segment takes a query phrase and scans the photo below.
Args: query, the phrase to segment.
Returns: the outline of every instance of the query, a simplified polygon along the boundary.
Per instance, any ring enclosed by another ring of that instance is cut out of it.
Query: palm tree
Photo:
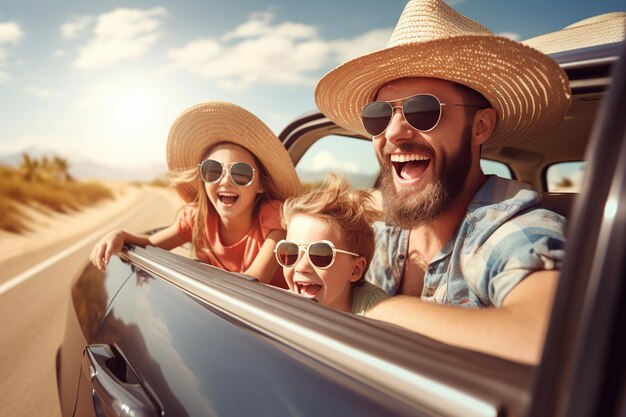
[[[30,182],[34,180],[37,174],[37,170],[39,169],[39,162],[35,159],[31,158],[26,152],[22,156],[22,160],[20,164],[20,168],[22,175],[25,180]]]
[[[72,179],[68,172],[69,168],[69,164],[67,159],[55,156],[52,161],[52,167],[57,178],[62,181],[71,181]]]

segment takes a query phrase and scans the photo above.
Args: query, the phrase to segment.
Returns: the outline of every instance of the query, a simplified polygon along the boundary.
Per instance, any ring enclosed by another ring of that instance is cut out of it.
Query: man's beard
[[[428,184],[421,190],[407,189],[396,190],[392,172],[394,168],[388,157],[383,156],[383,160],[378,159],[381,167],[380,187],[386,221],[391,224],[408,229],[422,225],[442,214],[462,191],[471,166],[472,159],[471,152],[471,124],[463,130],[461,141],[461,150],[449,156],[444,154],[440,160],[438,166],[431,167],[436,169],[434,181]],[[414,151],[411,146],[400,145],[400,151]],[[429,152],[431,156],[431,164],[435,163],[432,159],[433,152]]]

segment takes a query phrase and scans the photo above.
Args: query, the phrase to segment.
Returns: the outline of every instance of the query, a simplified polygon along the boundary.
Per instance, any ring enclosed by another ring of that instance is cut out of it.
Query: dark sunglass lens
[[[362,110],[362,122],[366,130],[370,135],[375,136],[379,135],[385,131],[391,119],[393,110],[390,104],[385,102],[371,102]]]
[[[283,266],[292,266],[297,262],[299,253],[299,249],[297,245],[289,242],[283,242],[277,247],[276,252],[278,262]]]
[[[250,184],[253,178],[253,168],[248,163],[240,162],[232,165],[231,170],[231,176],[235,184],[244,186]]]
[[[206,182],[210,183],[219,180],[222,174],[222,165],[218,162],[214,160],[206,160],[202,162],[201,171],[202,179]]]
[[[333,251],[331,246],[326,243],[322,242],[318,242],[311,245],[309,249],[309,256],[311,261],[315,266],[320,267],[328,267],[332,263],[333,259]]]
[[[434,96],[428,95],[417,95],[406,100],[403,106],[404,115],[408,123],[418,130],[426,131],[434,128],[436,125],[440,117],[441,107],[439,101]]]

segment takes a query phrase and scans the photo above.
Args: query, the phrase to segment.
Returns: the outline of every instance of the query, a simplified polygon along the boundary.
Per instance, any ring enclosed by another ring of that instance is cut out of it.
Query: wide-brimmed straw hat
[[[481,93],[491,104],[497,113],[496,127],[485,146],[500,146],[512,143],[522,143],[553,129],[560,123],[569,106],[571,97],[568,78],[556,62],[539,51],[507,38],[496,36],[483,26],[456,11],[441,0],[412,0],[406,6],[385,48],[351,60],[327,73],[319,82],[315,91],[316,103],[321,112],[340,126],[369,137],[361,122],[360,114],[363,107],[373,100],[380,87],[396,79],[411,77],[426,77],[446,80],[465,85]]]
[[[221,142],[230,142],[244,147],[258,159],[277,188],[286,197],[297,195],[301,186],[292,161],[278,137],[259,119],[251,113],[235,104],[219,101],[209,101],[186,109],[174,122],[170,129],[166,149],[167,161],[170,171],[182,171],[190,169],[196,169],[208,149]],[[179,195],[187,202],[194,201],[198,191],[196,182],[176,184]]]
[[[622,42],[626,36],[626,12],[612,12],[588,18],[569,25],[560,30],[538,36],[522,41],[523,44],[534,48],[544,53],[556,53],[576,49],[606,44]]]

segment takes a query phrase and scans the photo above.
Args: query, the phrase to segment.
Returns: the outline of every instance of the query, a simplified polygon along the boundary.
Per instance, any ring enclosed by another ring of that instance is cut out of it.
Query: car
[[[230,273],[165,250],[130,246],[113,258],[104,273],[89,264],[73,284],[65,334],[56,359],[59,398],[63,416],[346,416],[626,416],[624,353],[626,346],[623,325],[626,314],[625,295],[626,211],[626,45],[622,41],[550,54],[564,68],[571,81],[573,102],[563,123],[552,133],[528,144],[484,149],[484,169],[529,183],[544,194],[546,204],[568,217],[568,246],[540,365],[533,366],[441,343],[428,337],[366,318],[335,311],[285,291],[265,285],[242,274]],[[321,173],[307,171],[303,162],[337,149],[332,155],[357,186],[376,188],[377,165],[361,157],[356,147],[371,147],[370,140],[340,128],[315,110],[290,123],[280,135],[303,180],[316,182]],[[372,168],[364,175],[353,166]]]

